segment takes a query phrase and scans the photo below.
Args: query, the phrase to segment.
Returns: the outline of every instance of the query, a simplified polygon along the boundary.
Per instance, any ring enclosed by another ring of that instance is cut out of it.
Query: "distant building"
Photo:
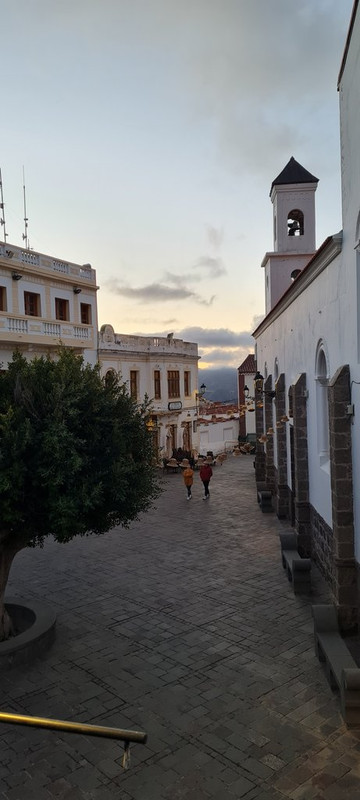
[[[232,452],[233,448],[238,445],[239,427],[239,412],[237,406],[232,404],[213,403],[209,402],[202,405],[199,412],[198,424],[200,441],[199,448],[200,455],[206,455],[208,451],[212,451],[216,455],[225,452]]]
[[[97,359],[97,297],[96,274],[89,264],[80,265],[11,244],[0,243],[0,362],[5,368],[12,357],[12,353],[17,349],[30,359],[35,355],[44,355],[54,353],[60,344],[70,347],[83,356],[87,363],[95,364]]]
[[[140,404],[146,396],[151,400],[153,412],[148,426],[153,430],[154,444],[160,457],[171,456],[174,449],[199,450],[199,435],[197,430],[198,392],[198,345],[174,338],[171,333],[166,338],[134,336],[115,333],[111,325],[103,325],[98,336],[96,274],[89,264],[80,265],[4,242],[0,246],[0,367],[6,368],[16,349],[29,359],[43,355],[55,356],[60,345],[71,348],[84,358],[85,363],[95,365],[99,359],[103,376],[111,370],[120,372],[130,394]]]
[[[114,371],[121,374],[131,396],[140,404],[146,396],[151,400],[152,413],[150,423],[153,431],[154,445],[160,457],[171,457],[173,450],[180,448],[190,452],[199,449],[199,437],[197,429],[198,387],[198,345],[174,338],[171,333],[167,337],[139,336],[116,333],[111,325],[103,325],[100,330],[99,339],[99,359],[102,374],[106,377],[109,372]]]
[[[238,392],[239,420],[239,434],[241,439],[245,439],[248,434],[255,435],[255,416],[253,396],[254,392],[254,379],[256,371],[255,354],[249,354],[238,368]]]

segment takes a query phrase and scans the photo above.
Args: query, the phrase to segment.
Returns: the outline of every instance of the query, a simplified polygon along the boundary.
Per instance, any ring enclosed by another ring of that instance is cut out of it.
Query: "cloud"
[[[215,295],[211,296],[209,300],[204,298],[182,285],[172,287],[162,283],[155,283],[149,284],[136,288],[124,285],[113,279],[109,279],[106,283],[113,293],[126,298],[145,304],[187,300],[191,300],[198,304],[206,306],[211,306],[215,298]]]
[[[209,277],[214,278],[220,277],[222,275],[226,274],[227,271],[221,259],[219,258],[208,256],[204,256],[199,258],[195,264],[195,268],[203,268],[208,269]]]
[[[210,245],[214,250],[219,250],[223,242],[224,235],[223,230],[215,227],[211,225],[206,226],[207,233],[207,237]]]
[[[218,348],[243,347],[253,348],[254,342],[250,331],[235,332],[225,328],[209,329],[195,326],[184,328],[177,332],[176,336],[187,341],[197,342],[202,347],[214,347]]]
[[[250,331],[244,331],[238,332],[225,328],[203,328],[199,326],[194,326],[175,330],[174,333],[175,338],[179,338],[185,341],[196,342],[199,347],[199,354],[201,358],[200,367],[206,368],[212,365],[217,366],[221,365],[236,368],[239,366],[248,354],[254,352],[254,341]],[[167,332],[161,332],[157,331],[154,336],[166,337]]]
[[[350,0],[302,0],[296,4],[285,0],[225,0],[184,0],[180,3],[163,0],[134,0],[130,3],[115,0],[64,0],[56,4],[43,0],[20,3],[22,24],[18,24],[17,4],[7,4],[15,9],[7,12],[12,24],[10,31],[21,37],[37,35],[40,29],[50,48],[54,30],[66,36],[63,43],[76,42],[76,52],[82,52],[78,45],[87,42],[95,64],[108,66],[108,55],[126,53],[134,40],[135,66],[131,73],[141,74],[141,57],[145,54],[149,75],[155,56],[160,57],[161,74],[171,83],[171,96],[177,103],[184,98],[194,125],[200,120],[216,139],[219,158],[229,168],[261,173],[265,167],[271,178],[283,167],[286,159],[311,143],[327,165],[328,151],[323,147],[324,109],[336,106],[336,79],[351,9]],[[308,122],[319,114],[319,140],[314,143],[314,126]],[[209,226],[209,241],[215,248],[220,231]],[[42,47],[34,48],[32,60],[44,51]]]
[[[228,272],[220,258],[209,256],[202,256],[197,261],[191,271],[182,274],[166,271],[158,281],[138,287],[132,287],[115,278],[108,279],[105,283],[112,293],[144,304],[151,303],[191,300],[197,304],[211,307],[217,295],[211,295],[208,300],[192,289],[186,284],[197,283],[204,279],[204,275],[199,274],[198,270],[203,269],[206,274],[207,280],[220,277]],[[214,228],[214,238],[220,240]]]
[[[141,323],[143,325],[153,325],[158,323],[158,320],[152,317],[143,317],[145,316],[137,317],[131,317],[127,316],[122,318],[122,323],[130,324],[137,324]],[[174,327],[179,324],[179,320],[175,318],[168,319],[161,320],[161,324],[167,327],[170,326]],[[134,335],[146,336],[150,334],[141,333],[138,331],[133,331]]]
[[[199,354],[201,357],[201,366],[217,365],[229,366],[237,368],[249,353],[254,352],[254,341],[250,331],[237,332],[225,328],[215,329],[208,329],[197,326],[177,329],[173,325],[175,338],[197,343],[199,346]],[[166,337],[168,330],[166,331],[156,331],[151,334],[153,336]]]
[[[251,350],[248,348],[238,348],[234,349],[230,348],[219,348],[221,349],[216,349],[205,351],[200,350],[201,360],[200,365],[203,369],[209,366],[229,366],[235,369],[239,366]]]
[[[166,283],[171,283],[175,285],[175,286],[179,286],[183,287],[186,283],[197,282],[201,281],[201,276],[195,274],[194,272],[190,273],[185,273],[181,275],[168,271],[166,271],[161,279]]]
[[[335,106],[336,74],[341,58],[347,15],[335,0],[304,0],[300,3],[290,3],[286,0],[255,0],[228,0],[226,15],[220,0],[198,0],[192,16],[192,23],[195,33],[202,25],[202,37],[197,38],[196,33],[189,44],[186,62],[189,100],[196,115],[211,125],[215,133],[219,158],[227,168],[260,174],[282,168],[284,159],[310,146],[314,153],[313,122],[315,114],[324,117],[324,110]],[[319,134],[318,151],[323,149],[322,138]],[[319,30],[322,42],[327,42],[326,47],[319,47]],[[320,130],[323,123],[319,118]]]

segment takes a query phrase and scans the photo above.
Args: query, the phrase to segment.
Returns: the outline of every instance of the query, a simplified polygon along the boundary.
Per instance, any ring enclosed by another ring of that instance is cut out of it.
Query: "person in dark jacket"
[[[209,464],[205,462],[200,469],[200,478],[203,484],[205,493],[203,500],[207,500],[210,496],[209,487],[209,483],[213,474],[212,468]]]

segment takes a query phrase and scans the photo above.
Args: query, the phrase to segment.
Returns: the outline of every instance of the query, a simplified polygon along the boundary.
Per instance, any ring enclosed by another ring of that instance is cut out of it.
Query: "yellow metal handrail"
[[[125,769],[129,766],[129,746],[130,742],[135,743],[145,744],[147,740],[147,736],[146,732],[115,728],[78,722],[80,723],[53,719],[23,715],[4,712],[0,712],[0,722],[62,731],[69,733],[75,733],[114,739],[124,741],[124,755],[122,764]]]

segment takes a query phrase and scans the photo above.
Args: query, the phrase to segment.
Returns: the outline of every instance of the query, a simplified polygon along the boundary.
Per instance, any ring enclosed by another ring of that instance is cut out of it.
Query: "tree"
[[[0,374],[0,641],[12,634],[12,626],[4,605],[5,588],[14,557],[23,548],[43,545],[46,537],[50,535],[58,542],[65,543],[77,535],[102,534],[118,524],[127,527],[140,513],[148,509],[159,491],[153,465],[152,438],[146,427],[147,405],[139,409],[115,373],[106,380],[102,379],[98,367],[84,366],[83,359],[69,350],[61,348],[58,359],[38,357],[30,362],[16,352],[7,370]]]

